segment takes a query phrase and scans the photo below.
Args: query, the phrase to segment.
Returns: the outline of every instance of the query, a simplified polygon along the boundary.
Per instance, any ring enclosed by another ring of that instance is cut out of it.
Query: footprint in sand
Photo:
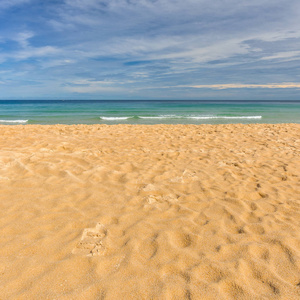
[[[145,200],[144,208],[148,209],[155,208],[163,211],[168,210],[176,201],[177,203],[177,198],[173,195],[163,195],[165,196],[152,194],[143,198],[144,202]]]
[[[184,170],[184,173],[183,171],[182,176],[178,176],[170,179],[170,182],[177,183],[189,183],[195,181],[196,181],[200,178],[196,175],[196,173],[195,171],[191,171],[187,169],[188,170]]]
[[[106,250],[106,248],[103,243],[105,238],[107,234],[107,230],[105,226],[103,224],[99,223],[98,223],[95,228],[88,228],[84,229],[82,236],[80,241],[73,250],[72,252],[73,254],[77,254],[89,256],[104,255]]]

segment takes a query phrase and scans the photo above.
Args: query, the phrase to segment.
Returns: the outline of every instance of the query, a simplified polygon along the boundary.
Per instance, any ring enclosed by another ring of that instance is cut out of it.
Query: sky
[[[0,99],[141,99],[258,100],[300,100],[300,0],[292,0],[128,0],[0,0]]]

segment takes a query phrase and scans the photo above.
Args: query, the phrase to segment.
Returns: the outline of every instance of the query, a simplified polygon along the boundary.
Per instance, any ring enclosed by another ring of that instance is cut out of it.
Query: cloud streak
[[[11,41],[15,41],[19,46],[12,50],[5,53],[0,53],[0,60],[5,61],[11,59],[13,59],[18,61],[22,60],[26,60],[30,58],[36,58],[43,57],[55,54],[59,52],[59,49],[55,47],[51,46],[49,46],[35,47],[30,44],[30,39],[34,37],[34,33],[29,31],[24,31],[26,32],[20,32],[15,36],[11,37],[4,42]]]
[[[250,89],[255,89],[259,88],[268,89],[292,89],[296,88],[299,89],[300,87],[300,83],[282,83],[262,84],[244,84],[232,83],[230,84],[219,84],[203,85],[183,86],[180,87],[188,87],[200,89],[206,88],[211,89],[219,89],[217,90],[226,89],[245,89],[243,88]]]
[[[0,5],[0,13],[1,11],[1,10],[8,9],[12,7],[28,3],[33,0],[1,0]]]

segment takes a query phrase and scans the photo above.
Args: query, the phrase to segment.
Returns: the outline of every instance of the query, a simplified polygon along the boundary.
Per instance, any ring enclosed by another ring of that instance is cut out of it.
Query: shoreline
[[[108,299],[143,298],[170,299],[174,298],[209,299],[298,299],[300,295],[300,158],[300,123],[266,124],[208,124],[192,125],[180,124],[132,125],[127,124],[109,125],[105,124],[51,125],[0,125],[0,253],[1,298],[96,299],[103,297]]]
[[[70,127],[75,126],[82,127],[86,126],[88,127],[101,126],[105,127],[107,126],[111,127],[122,126],[127,127],[125,126],[141,127],[145,126],[148,127],[163,126],[167,127],[176,126],[196,127],[207,126],[221,126],[219,127],[226,126],[267,126],[267,127],[274,126],[300,126],[300,123],[296,123],[290,122],[292,123],[233,123],[211,124],[180,124],[182,123],[170,124],[161,123],[153,124],[125,124],[121,123],[115,124],[105,124],[101,123],[89,124],[82,123],[74,124],[65,124],[61,123],[53,124],[0,124],[0,127],[25,127],[23,128],[30,127]]]

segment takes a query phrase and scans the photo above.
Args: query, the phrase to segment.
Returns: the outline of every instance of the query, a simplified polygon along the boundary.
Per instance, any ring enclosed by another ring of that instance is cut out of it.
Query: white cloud
[[[44,47],[27,47],[26,49],[22,50],[16,52],[11,54],[10,57],[15,59],[18,60],[25,60],[30,58],[43,57],[56,54],[60,51],[56,48],[51,46],[46,46]]]
[[[33,0],[1,0],[0,3],[0,11],[4,9],[7,9],[11,7],[27,3]]]
[[[283,60],[290,59],[300,59],[300,51],[287,51],[285,52],[279,52],[273,55],[262,57],[261,60],[266,60],[283,59]]]
[[[51,59],[41,62],[41,66],[44,68],[51,68],[60,66],[73,64],[76,63],[76,60],[70,59],[57,59],[53,58],[55,59]],[[55,51],[54,54],[56,53]],[[55,55],[54,56],[55,58]]]
[[[65,90],[69,92],[76,93],[89,94],[103,92],[120,92],[121,89],[119,88],[114,87],[98,86],[88,86],[84,87],[66,87]]]
[[[64,88],[66,91],[78,93],[85,93],[90,94],[88,93],[107,92],[119,92],[125,89],[121,88],[116,82],[112,81],[100,81],[89,79],[79,79],[77,80],[71,80],[67,83],[71,85],[69,85]]]
[[[181,59],[190,62],[199,63],[203,63],[215,60],[223,59],[227,59],[231,57],[236,55],[247,54],[249,51],[249,46],[242,43],[243,41],[236,39],[230,39],[232,40],[227,40],[220,42],[213,43],[207,46],[195,45],[190,46],[191,50],[185,50],[183,46],[179,51],[174,51],[173,53],[161,54],[157,54],[159,55],[154,54],[150,55],[150,59],[170,59],[172,60],[177,59]]]
[[[260,84],[246,84],[232,83],[230,84],[216,84],[200,85],[180,86],[181,87],[188,87],[202,89],[200,88],[217,89],[232,89],[251,88],[249,89],[258,88],[277,89],[285,89],[296,88],[300,88],[300,83],[280,83]]]
[[[300,32],[299,25],[295,25],[294,24],[287,26],[286,30],[268,30],[264,32],[256,34],[251,36],[252,39],[256,39],[261,40],[267,42],[272,42],[283,41],[288,39],[292,39],[299,38],[300,36]]]
[[[29,40],[33,37],[35,36],[33,32],[29,31],[23,31],[25,32],[20,32],[16,34],[16,35],[6,39],[5,42],[10,40],[14,41],[18,43],[21,49],[17,50],[2,52],[0,56],[0,62],[3,62],[9,59],[20,60],[25,60],[30,58],[45,57],[50,56],[56,54],[57,54],[61,51],[56,47],[52,46],[49,46],[35,47],[31,45]]]
[[[29,46],[29,39],[33,37],[34,37],[34,33],[29,31],[24,31],[26,32],[21,32],[19,33],[14,37],[11,39],[13,40],[17,42],[18,42],[21,47],[25,48]]]

